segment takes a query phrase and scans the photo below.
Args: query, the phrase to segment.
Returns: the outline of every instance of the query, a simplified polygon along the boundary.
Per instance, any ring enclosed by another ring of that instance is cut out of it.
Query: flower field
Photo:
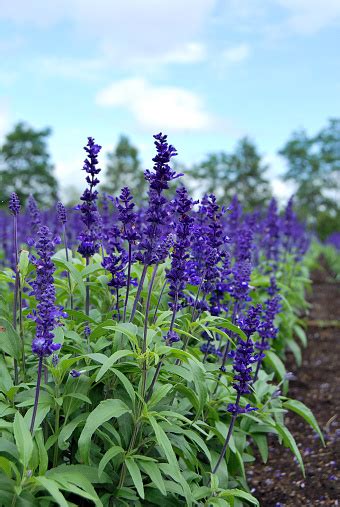
[[[294,355],[297,366],[301,363],[301,351],[307,344],[304,316],[309,308],[305,295],[311,284],[309,271],[314,257],[309,253],[310,238],[294,212],[293,199],[280,211],[274,198],[267,208],[245,214],[236,196],[222,208],[213,194],[191,197],[173,163],[177,151],[162,133],[154,136],[155,152],[153,168],[144,172],[149,191],[147,201],[139,205],[127,186],[115,197],[100,192],[101,148],[90,136],[85,147],[84,191],[75,209],[66,209],[61,202],[47,210],[40,210],[32,197],[24,210],[15,194],[9,195],[8,212],[1,213],[0,332],[0,430],[0,496],[2,505],[23,507],[34,506],[202,506],[238,507],[261,504],[247,483],[247,467],[257,459],[270,463],[269,440],[275,438],[278,444],[290,450],[292,462],[297,461],[303,479],[304,465],[298,444],[286,424],[287,412],[301,417],[323,445],[323,437],[312,411],[302,402],[290,397],[289,385],[294,375],[286,368],[287,350]]]

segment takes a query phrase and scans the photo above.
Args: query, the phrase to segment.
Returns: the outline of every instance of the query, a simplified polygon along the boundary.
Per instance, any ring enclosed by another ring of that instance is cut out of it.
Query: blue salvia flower
[[[65,225],[67,221],[67,216],[65,207],[62,202],[58,201],[57,204],[56,208],[57,220],[63,225]]]
[[[234,300],[234,305],[232,319],[234,323],[245,302],[250,301],[249,293],[250,291],[250,279],[252,267],[251,260],[252,256],[253,236],[253,231],[249,224],[246,220],[239,228],[238,234],[236,239],[235,252],[235,261],[232,267],[232,279],[229,285],[228,290]]]
[[[77,378],[81,376],[82,372],[75,369],[73,369],[70,371],[70,375],[74,378]]]
[[[28,199],[28,210],[31,220],[31,229],[33,233],[37,231],[41,225],[41,214],[37,204],[33,196],[31,194]]]
[[[85,170],[87,174],[86,179],[88,186],[84,191],[81,197],[82,204],[77,207],[81,212],[81,219],[85,227],[79,236],[80,243],[77,251],[85,258],[89,258],[99,251],[100,245],[100,228],[101,222],[96,203],[98,196],[98,192],[94,189],[99,183],[97,176],[101,170],[98,166],[98,155],[101,149],[101,146],[95,143],[93,138],[89,136],[87,146],[83,147],[87,154],[87,157],[84,162],[83,170]]]
[[[121,188],[121,193],[116,200],[116,206],[118,210],[118,218],[123,226],[122,234],[122,238],[130,243],[134,243],[139,240],[139,234],[137,230],[136,225],[137,216],[134,210],[135,205],[133,201],[133,195],[128,187]]]
[[[229,357],[233,359],[234,381],[232,385],[237,392],[237,398],[235,404],[229,404],[227,410],[234,415],[241,413],[249,412],[257,409],[248,405],[244,408],[239,406],[240,396],[251,393],[250,386],[253,379],[252,376],[252,365],[256,362],[258,358],[256,354],[254,354],[254,344],[251,337],[259,328],[261,322],[260,320],[260,316],[262,312],[262,307],[260,304],[256,306],[251,306],[248,310],[246,317],[240,318],[238,322],[241,328],[247,337],[247,340],[243,340],[239,338],[236,350],[230,352]]]
[[[255,347],[259,352],[257,356],[257,364],[256,371],[254,377],[254,381],[256,381],[258,376],[259,371],[263,360],[265,356],[265,351],[271,348],[270,344],[270,340],[274,340],[277,336],[278,332],[278,328],[274,324],[275,319],[281,308],[280,300],[281,302],[281,297],[277,295],[272,298],[266,301],[266,306],[262,317],[262,321],[258,327],[258,332],[260,336],[261,340],[255,343]]]
[[[148,203],[145,219],[148,225],[144,229],[136,259],[140,261],[146,266],[159,263],[161,260],[157,251],[159,246],[164,241],[161,232],[163,226],[167,226],[169,217],[168,200],[163,196],[163,191],[169,188],[169,182],[174,179],[178,178],[182,174],[178,174],[168,165],[172,158],[177,155],[176,149],[167,143],[167,136],[161,133],[154,136],[157,154],[153,159],[154,163],[153,172],[149,170],[145,170],[145,179],[149,182]]]
[[[50,231],[47,226],[42,226],[38,232],[38,238],[35,244],[38,257],[31,256],[31,262],[36,266],[36,279],[31,283],[32,289],[32,293],[38,302],[36,311],[34,311],[29,315],[36,323],[36,334],[32,344],[32,352],[40,357],[49,356],[59,349],[61,345],[53,342],[54,337],[53,332],[54,328],[60,324],[60,317],[67,317],[62,307],[55,305],[55,298],[56,300],[53,274],[56,269],[51,259],[54,252],[54,247],[60,241],[57,239],[53,239]]]
[[[229,207],[230,212],[227,216],[227,228],[228,234],[232,240],[232,244],[236,245],[236,239],[238,231],[239,226],[241,222],[242,214],[242,207],[236,194],[234,196]]]
[[[278,261],[280,245],[280,229],[278,212],[276,199],[275,201],[274,197],[270,202],[268,209],[264,227],[263,235],[263,240],[266,257],[269,261]]]
[[[175,228],[175,234],[176,238],[171,255],[171,266],[166,275],[169,285],[169,295],[171,299],[170,307],[176,311],[181,307],[180,300],[184,298],[184,289],[188,281],[188,275],[187,268],[189,257],[189,251],[191,240],[192,228],[194,220],[191,214],[192,209],[196,202],[188,195],[188,191],[184,186],[176,190],[176,196],[172,204],[174,212],[177,214],[177,218]]]
[[[247,341],[239,338],[236,350],[229,353],[229,357],[233,358],[234,381],[232,385],[236,391],[237,395],[235,403],[228,403],[227,410],[232,416],[226,438],[218,459],[213,469],[213,474],[216,473],[223,459],[231,437],[235,421],[238,415],[256,411],[257,407],[252,407],[249,403],[244,407],[240,406],[240,402],[241,396],[250,393],[250,385],[252,381],[252,365],[258,359],[254,353],[254,346],[250,336],[258,330],[260,323],[260,315],[262,311],[261,304],[254,307],[250,307],[245,318],[239,319],[239,323],[247,337]]]
[[[19,214],[20,210],[20,201],[16,193],[14,192],[13,192],[10,197],[9,204],[9,209],[12,215],[16,216]]]
[[[105,257],[102,262],[102,266],[111,274],[111,279],[108,284],[109,287],[116,290],[126,286],[127,276],[126,278],[125,269],[127,262],[127,255],[124,250],[119,252],[115,251],[110,253],[110,255]]]

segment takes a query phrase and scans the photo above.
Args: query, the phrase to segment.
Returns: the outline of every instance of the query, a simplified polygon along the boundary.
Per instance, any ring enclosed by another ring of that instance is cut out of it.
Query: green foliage
[[[137,148],[133,146],[127,136],[121,135],[115,148],[114,151],[107,156],[106,177],[105,183],[101,189],[111,195],[118,196],[121,190],[124,186],[128,186],[134,196],[134,201],[145,198],[146,192],[146,182],[144,178],[144,173],[140,162]]]
[[[340,214],[339,200],[340,184],[340,119],[331,119],[326,127],[314,136],[308,136],[304,130],[293,133],[292,137],[279,152],[287,161],[288,167],[284,176],[285,180],[294,182],[297,186],[295,204],[300,217],[316,228],[321,239],[325,239],[331,232],[338,229]]]
[[[38,131],[23,123],[18,123],[11,132],[6,135],[4,142],[0,150],[0,174],[1,180],[0,197],[0,201],[7,202],[9,196],[12,192],[16,192],[23,206],[31,193],[40,205],[49,205],[57,199],[58,187],[57,182],[53,174],[53,166],[50,161],[50,157],[47,146],[47,140],[51,133],[49,127]]]
[[[245,206],[245,210],[251,210],[268,202],[271,196],[269,183],[265,176],[267,168],[263,163],[256,147],[251,140],[247,138],[243,138],[238,143],[234,151],[230,154],[223,152],[210,154],[204,161],[196,165],[187,172],[194,182],[198,182],[201,193],[203,185],[204,192],[216,194],[222,203],[226,204],[230,203],[234,195],[237,195],[239,199]]]
[[[24,335],[27,361],[25,375],[21,365],[20,342],[8,321],[10,313],[10,288],[14,275],[8,268],[1,273],[0,284],[6,302],[2,308],[0,343],[2,355],[0,359],[0,496],[5,505],[32,506],[75,505],[116,506],[149,505],[209,507],[213,505],[239,507],[260,504],[247,490],[245,474],[246,463],[254,459],[255,449],[259,449],[263,462],[269,460],[268,435],[274,435],[293,452],[303,472],[303,465],[298,445],[285,425],[285,415],[289,410],[297,413],[323,438],[314,416],[302,403],[287,397],[288,382],[284,365],[286,349],[306,346],[304,324],[300,316],[307,306],[303,295],[309,284],[307,267],[289,257],[278,266],[278,280],[283,300],[283,310],[278,317],[279,334],[274,349],[270,351],[248,398],[240,401],[242,406],[249,402],[259,410],[237,417],[229,447],[216,474],[212,474],[232,420],[225,407],[235,401],[230,362],[221,377],[219,365],[213,356],[203,363],[198,344],[203,330],[214,339],[234,342],[237,335],[246,338],[241,329],[226,319],[204,312],[193,322],[186,308],[179,311],[175,328],[183,340],[169,348],[163,338],[169,328],[171,316],[166,299],[161,302],[154,324],[150,318],[145,354],[143,352],[144,318],[141,310],[133,323],[118,322],[111,317],[112,296],[107,285],[96,282],[104,273],[98,254],[88,266],[76,253],[70,262],[65,262],[60,251],[54,256],[58,304],[67,305],[68,289],[65,271],[70,273],[75,306],[63,326],[55,330],[56,340],[63,344],[58,363],[53,365],[51,358],[44,359],[48,379],[41,389],[34,434],[29,432],[38,360],[31,354],[30,347],[35,328],[31,319],[24,319]],[[263,302],[270,281],[261,264],[252,279],[252,297],[254,304]],[[25,254],[21,259],[23,287],[29,308],[34,310],[35,302],[26,289],[31,267]],[[157,300],[164,280],[165,271],[160,269],[155,280],[153,297]],[[83,311],[86,284],[90,284],[92,308],[88,317]],[[19,361],[20,384],[12,385],[13,357]],[[160,364],[160,373],[150,397],[146,396],[156,370]],[[91,328],[89,343],[84,336],[84,327],[88,322]],[[136,289],[132,288],[128,307],[132,306]],[[82,373],[74,379],[69,373],[74,368]],[[187,349],[183,350],[183,341],[188,339]],[[145,390],[142,381],[145,370]],[[278,388],[285,394],[277,395]]]

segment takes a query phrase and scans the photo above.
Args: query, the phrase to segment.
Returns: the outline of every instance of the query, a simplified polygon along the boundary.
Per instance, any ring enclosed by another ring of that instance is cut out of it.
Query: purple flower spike
[[[100,238],[101,220],[96,203],[98,196],[98,192],[94,188],[99,182],[97,176],[101,170],[98,166],[98,159],[97,157],[101,149],[101,146],[97,145],[92,137],[89,137],[87,145],[84,149],[88,155],[84,162],[83,170],[85,170],[87,174],[86,179],[88,186],[83,193],[81,197],[82,204],[76,208],[81,210],[81,218],[85,226],[85,228],[79,236],[80,244],[77,251],[85,258],[92,257],[95,253],[99,251],[100,245]]]
[[[36,322],[36,335],[32,343],[32,352],[40,357],[49,356],[53,354],[56,350],[60,349],[61,345],[53,343],[54,336],[53,331],[56,326],[60,325],[60,317],[67,317],[67,313],[63,312],[63,308],[55,304],[55,291],[53,274],[56,269],[51,259],[54,252],[55,242],[52,238],[51,232],[47,226],[42,226],[39,230],[38,235],[38,239],[35,243],[36,250],[39,257],[31,256],[31,262],[35,265],[37,275],[35,281],[31,282],[32,292],[38,302],[37,309],[30,314],[30,318]]]
[[[20,201],[16,193],[14,191],[11,195],[9,202],[9,209],[12,215],[16,216],[19,214],[20,208]]]
[[[67,218],[65,206],[59,201],[57,204],[56,208],[57,216],[58,221],[63,225],[66,224]]]

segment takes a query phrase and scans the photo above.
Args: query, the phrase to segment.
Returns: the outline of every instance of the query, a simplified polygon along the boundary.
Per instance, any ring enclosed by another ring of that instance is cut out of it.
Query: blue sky
[[[249,135],[254,140],[270,165],[269,175],[277,195],[284,197],[291,190],[277,180],[284,163],[276,154],[293,130],[304,127],[312,134],[326,124],[327,118],[340,115],[340,0],[136,0],[60,0],[48,3],[44,0],[12,0],[0,6],[0,138],[18,121],[23,119],[38,128],[48,125],[54,130],[50,145],[57,176],[63,188],[74,185],[81,189],[83,174],[80,170],[84,156],[82,149],[88,135],[94,136],[106,152],[112,149],[121,133],[127,134],[140,149],[145,167],[150,166],[153,152],[152,134],[161,131],[166,132],[179,153],[178,160],[187,163],[198,161],[208,152],[231,149],[242,135]]]

